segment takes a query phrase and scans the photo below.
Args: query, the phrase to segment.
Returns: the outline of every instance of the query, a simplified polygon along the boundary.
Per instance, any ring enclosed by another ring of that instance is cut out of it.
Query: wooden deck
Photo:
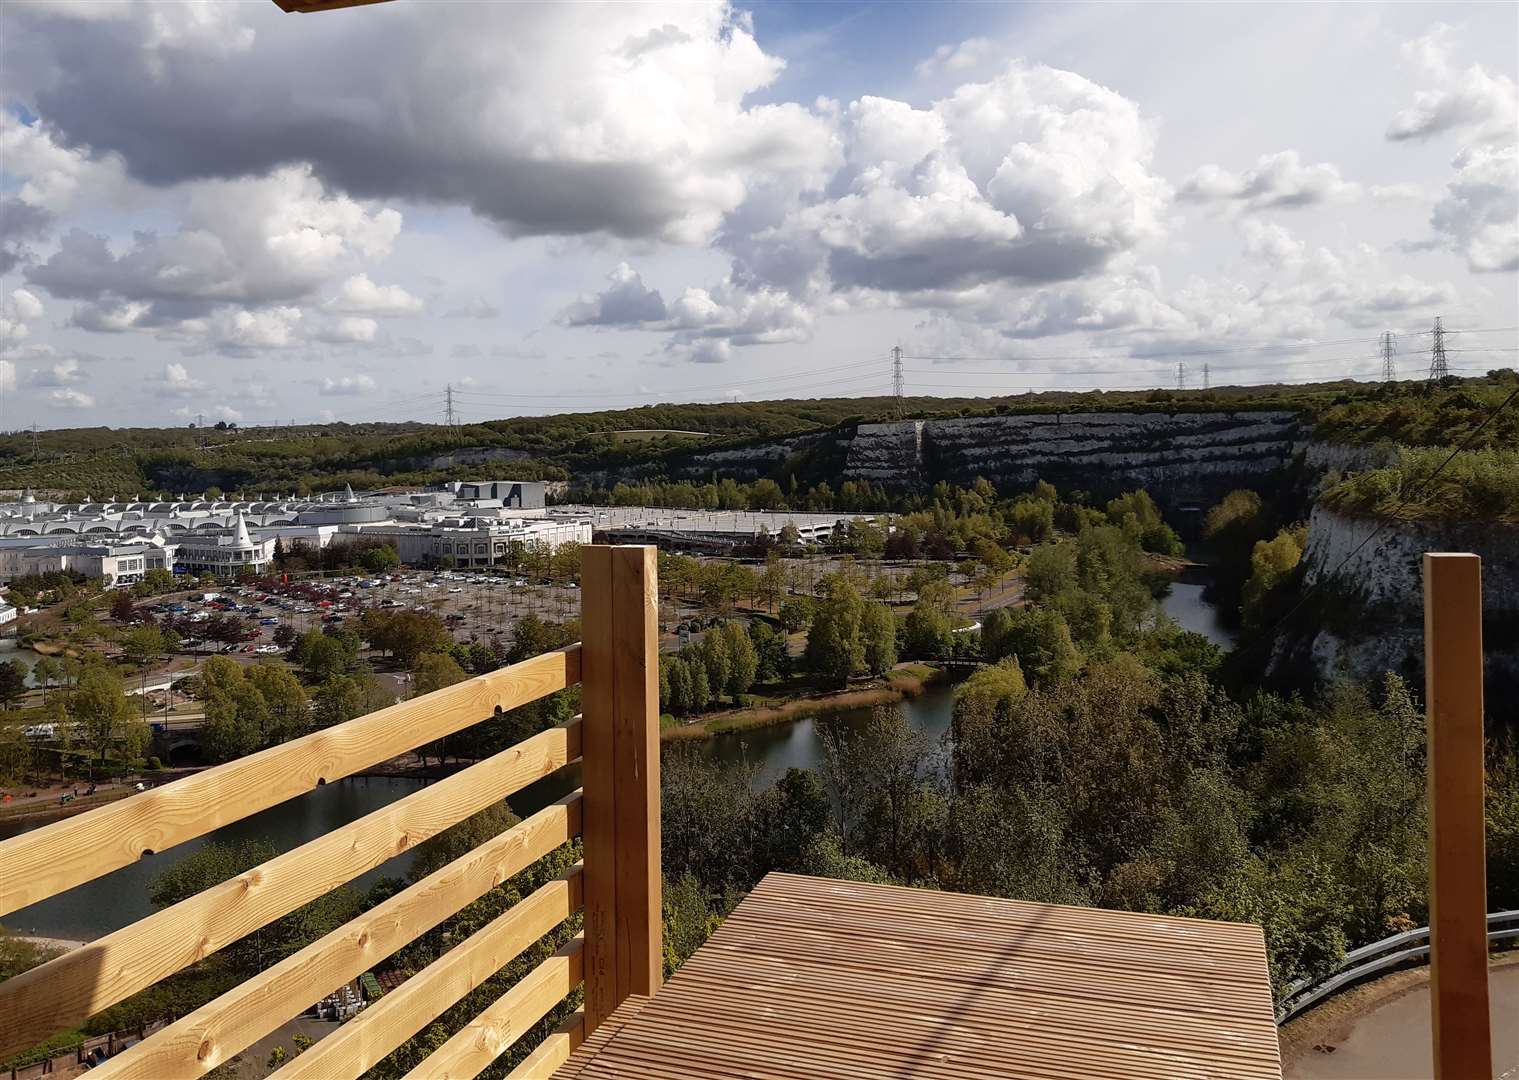
[[[951,1077],[956,1078],[1273,1078],[1281,1077],[1263,937],[1257,926],[1039,904],[771,873],[708,941],[652,999],[630,998],[552,1075],[558,1080],[769,1078]]]

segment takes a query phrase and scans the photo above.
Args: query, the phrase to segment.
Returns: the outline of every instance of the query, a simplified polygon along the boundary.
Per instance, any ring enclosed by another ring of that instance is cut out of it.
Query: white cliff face
[[[968,484],[978,476],[1008,487],[1026,486],[1045,478],[1064,488],[1118,489],[1145,486],[1160,498],[1215,500],[1235,486],[1255,486],[1284,472],[1306,436],[1296,413],[1282,412],[1024,414],[861,425],[848,447],[844,476],[902,486],[916,477]]]
[[[1311,470],[1322,473],[1327,472],[1354,473],[1385,467],[1395,463],[1397,456],[1397,447],[1385,443],[1362,445],[1313,441],[1305,446],[1305,465]]]
[[[1329,619],[1308,638],[1284,643],[1273,662],[1276,667],[1301,661],[1305,649],[1322,678],[1342,674],[1363,680],[1390,671],[1421,677],[1423,666],[1423,553],[1434,551],[1473,552],[1483,559],[1484,625],[1489,686],[1519,686],[1519,528],[1493,523],[1472,522],[1388,521],[1350,516],[1317,506],[1310,518],[1302,587],[1345,598],[1345,625]],[[1512,702],[1489,701],[1490,709],[1515,710]]]

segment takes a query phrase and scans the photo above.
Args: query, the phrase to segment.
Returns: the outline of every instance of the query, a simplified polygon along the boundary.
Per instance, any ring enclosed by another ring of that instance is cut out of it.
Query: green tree
[[[27,678],[29,673],[25,664],[21,660],[14,659],[0,663],[0,702],[7,710],[25,696]]]
[[[147,726],[137,719],[135,711],[125,696],[119,677],[110,669],[100,664],[90,664],[85,667],[69,697],[67,707],[71,720],[81,726],[83,740],[93,753],[91,775],[93,780],[96,769],[103,767],[108,753],[114,746],[124,761],[138,757],[148,742],[149,734]]]
[[[19,784],[26,776],[31,763],[31,749],[30,740],[26,737],[22,725],[6,723],[0,725],[0,784]]]
[[[787,577],[784,564],[780,558],[772,552],[767,557],[765,568],[760,574],[757,588],[759,597],[765,601],[768,610],[775,611],[785,594]]]
[[[735,702],[754,685],[759,665],[759,656],[750,635],[741,622],[730,620],[722,625],[720,632],[723,638],[728,661],[727,680],[724,689]]]
[[[862,616],[861,631],[865,667],[872,675],[879,676],[894,667],[897,661],[896,632],[896,622],[889,607],[885,603],[873,602],[866,605]]]
[[[383,573],[391,571],[400,566],[401,562],[397,549],[393,545],[387,544],[381,544],[364,549],[359,556],[359,564],[364,568],[374,573]]]
[[[788,633],[795,633],[806,629],[812,621],[814,606],[813,601],[806,597],[797,596],[788,598],[780,604],[779,618],[782,625]]]
[[[1073,640],[1068,623],[1061,611],[1051,608],[1030,606],[1019,609],[1003,608],[993,610],[984,617],[982,631],[983,658],[992,662],[1016,656],[1024,673],[1038,685],[1071,677],[1080,669],[1083,659]]]
[[[164,641],[161,631],[154,625],[143,625],[134,628],[122,635],[120,642],[125,656],[132,664],[141,667],[157,659],[163,651]]]
[[[927,659],[944,659],[950,657],[954,650],[954,638],[951,618],[944,604],[933,599],[920,597],[906,617],[903,626],[904,646],[909,657]]]
[[[806,656],[809,668],[843,686],[850,676],[864,664],[864,651],[860,631],[866,604],[851,581],[841,576],[834,576],[823,582],[824,597],[816,606],[807,640]]]
[[[50,656],[41,656],[33,666],[31,674],[35,684],[41,688],[43,701],[46,702],[48,689],[62,679],[64,673],[62,664]]]

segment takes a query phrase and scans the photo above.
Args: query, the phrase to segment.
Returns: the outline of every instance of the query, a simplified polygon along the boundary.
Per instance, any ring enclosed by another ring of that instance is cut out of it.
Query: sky
[[[1379,337],[1394,332],[1400,378],[1425,374],[1435,317],[1447,328],[1452,370],[1473,374],[1519,362],[1519,4],[492,3],[409,0],[319,14],[285,14],[268,1],[5,0],[0,6],[0,428],[443,420],[447,390],[462,421],[653,403],[889,394],[898,346],[906,392],[945,395],[1189,385],[1269,382],[1380,376]]]

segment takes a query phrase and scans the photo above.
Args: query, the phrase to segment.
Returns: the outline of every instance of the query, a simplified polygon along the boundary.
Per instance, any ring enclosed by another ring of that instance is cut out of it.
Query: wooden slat
[[[1489,1005],[1485,862],[1483,687],[1481,560],[1474,554],[1426,553],[1423,562],[1424,576],[1430,888],[1429,903],[1433,1075],[1439,1080],[1493,1075]]]
[[[581,796],[577,791],[488,841],[277,964],[227,992],[99,1067],[98,1077],[157,1080],[201,1076],[276,1028],[318,999],[358,975],[580,832]]]
[[[781,1080],[864,1080],[906,1076],[949,1080],[1216,1080],[1221,1077],[1280,1080],[1280,1065],[1263,937],[1258,926],[1038,904],[771,873],[655,997],[618,1027],[618,1009],[554,1075],[555,1080],[716,1080],[742,1076]]]
[[[545,1080],[583,1044],[585,1027],[583,1009],[571,1014],[551,1033],[507,1076],[507,1080]]]
[[[467,1080],[476,1076],[513,1045],[529,1029],[569,994],[583,978],[583,937],[577,935],[452,1037],[407,1075],[407,1080]]]
[[[580,676],[580,647],[570,646],[375,712],[65,820],[59,821],[0,843],[0,916],[136,861],[146,852],[159,852],[345,776],[482,721],[496,709],[510,710],[576,683]]]
[[[582,901],[580,864],[563,876],[546,884],[462,942],[284,1066],[275,1075],[281,1080],[351,1080],[366,1071],[509,963],[528,947],[580,909]]]
[[[615,931],[617,943],[618,1004],[631,995],[652,996],[661,984],[663,971],[659,712],[658,691],[658,637],[657,549],[652,546],[614,548],[614,607],[618,632],[615,641],[614,773],[617,839]]]
[[[581,591],[583,756],[581,781],[586,794],[584,810],[585,914],[584,920],[585,1022],[587,1032],[593,1032],[616,1005],[615,911],[616,907],[616,810],[614,792],[614,743],[612,721],[615,705],[614,675],[615,619],[611,546],[602,545],[583,546]]]
[[[582,591],[584,754],[583,774],[586,793],[586,1024],[589,1033],[629,994],[653,994],[662,974],[660,873],[656,551],[651,547],[594,545],[583,550]]]
[[[482,762],[194,896],[0,984],[0,1060],[33,1045],[57,1030],[70,1027],[235,941],[556,770],[580,755],[579,720],[541,733]]]

